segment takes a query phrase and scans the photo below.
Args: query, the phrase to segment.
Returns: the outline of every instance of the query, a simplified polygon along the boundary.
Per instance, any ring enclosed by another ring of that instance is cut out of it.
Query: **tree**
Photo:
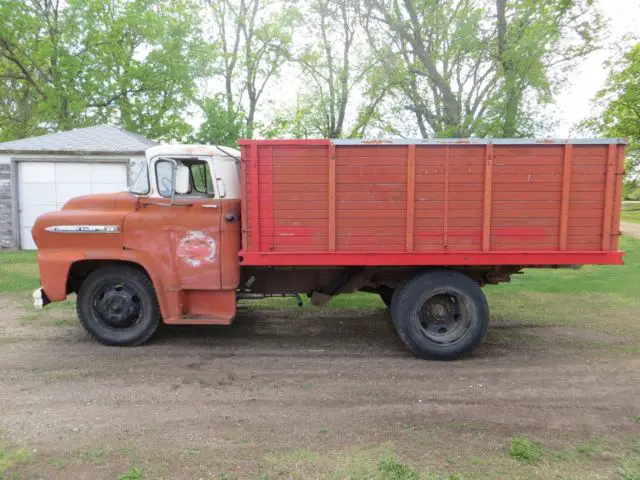
[[[5,100],[0,113],[0,138],[7,139],[90,124],[107,122],[159,139],[182,139],[191,129],[183,114],[191,105],[199,80],[207,76],[211,55],[202,38],[198,5],[190,0],[68,0],[5,0],[0,7],[0,77],[7,79],[0,92]]]
[[[469,136],[475,134],[497,136],[517,136],[531,133],[518,129],[528,115],[525,111],[527,96],[536,98],[538,104],[550,103],[554,89],[560,80],[557,74],[558,69],[587,54],[596,47],[601,23],[599,14],[592,7],[593,0],[553,0],[542,2],[535,0],[364,0],[363,19],[370,39],[386,73],[400,79],[399,95],[406,103],[405,107],[413,113],[422,136]]]
[[[189,141],[195,143],[226,146],[231,147],[236,146],[238,139],[245,136],[244,131],[245,126],[241,116],[236,114],[241,112],[231,112],[227,110],[227,105],[221,95],[212,98],[208,98],[201,102],[200,107],[205,115],[205,119],[196,134],[190,137]]]
[[[309,39],[297,59],[308,85],[304,94],[298,97],[302,110],[307,112],[310,129],[320,136],[331,138],[360,135],[374,116],[378,105],[386,93],[386,89],[380,89],[374,95],[372,91],[360,92],[377,62],[363,41],[365,35],[359,28],[359,4],[357,0],[312,0],[302,11],[303,17],[307,19],[305,26],[305,37]],[[352,132],[345,131],[348,111],[349,107],[356,108],[353,97],[364,93],[364,104],[359,106],[359,110]]]
[[[632,184],[638,177],[640,166],[640,42],[633,45],[621,58],[609,63],[610,72],[604,88],[597,93],[594,101],[601,110],[600,114],[584,121],[581,126],[602,136],[627,138],[629,142],[627,149],[625,170],[627,183]]]
[[[247,137],[253,137],[255,126],[255,118],[259,102],[268,84],[278,73],[291,56],[292,33],[298,17],[294,8],[278,5],[274,0],[207,0],[212,15],[216,33],[214,40],[220,52],[219,74],[224,79],[224,94],[226,102],[226,111],[235,116],[239,114],[242,110],[246,111],[245,120],[245,132]]]

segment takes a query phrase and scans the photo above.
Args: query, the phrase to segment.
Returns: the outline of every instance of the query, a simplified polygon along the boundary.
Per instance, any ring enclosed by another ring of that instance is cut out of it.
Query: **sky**
[[[610,58],[619,58],[622,54],[620,46],[622,37],[628,33],[633,33],[640,38],[640,0],[600,0],[600,9],[609,19],[609,35],[607,39],[607,47],[590,55],[577,65],[575,71],[571,76],[572,80],[560,93],[557,98],[556,115],[554,115],[559,121],[554,131],[549,134],[556,137],[580,136],[575,127],[577,123],[591,115],[593,111],[593,105],[591,101],[599,89],[604,86],[607,76],[607,71],[603,64]]]
[[[549,107],[549,115],[554,121],[554,126],[542,135],[555,138],[584,137],[585,133],[577,130],[578,123],[596,113],[592,100],[598,91],[604,86],[608,72],[604,62],[613,58],[620,58],[631,43],[622,41],[624,36],[631,34],[640,39],[640,0],[597,0],[597,4],[609,23],[604,47],[579,61],[570,75],[570,81],[557,93],[555,105]],[[268,123],[274,108],[286,109],[295,105],[296,93],[302,86],[295,66],[288,66],[283,69],[279,78],[268,86],[259,104],[256,118],[259,122]],[[203,119],[197,115],[192,119],[196,128]],[[217,82],[213,82],[210,88],[220,87]]]

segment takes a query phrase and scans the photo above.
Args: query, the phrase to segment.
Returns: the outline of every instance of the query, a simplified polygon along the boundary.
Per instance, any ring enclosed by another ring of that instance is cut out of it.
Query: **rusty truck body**
[[[414,354],[426,358],[452,358],[471,351],[480,342],[488,326],[489,312],[481,286],[501,282],[527,268],[573,267],[588,264],[621,264],[623,256],[618,247],[625,141],[616,139],[576,140],[465,140],[367,141],[341,140],[243,140],[240,151],[222,147],[193,145],[157,146],[148,149],[145,161],[133,161],[129,168],[129,192],[78,197],[69,201],[61,211],[43,214],[31,231],[38,249],[41,286],[33,295],[37,307],[77,294],[77,312],[81,323],[93,338],[107,345],[139,345],[151,337],[161,321],[170,324],[227,325],[235,319],[237,301],[275,295],[308,295],[314,304],[323,304],[336,295],[361,291],[377,293],[389,307],[391,319],[401,339]]]

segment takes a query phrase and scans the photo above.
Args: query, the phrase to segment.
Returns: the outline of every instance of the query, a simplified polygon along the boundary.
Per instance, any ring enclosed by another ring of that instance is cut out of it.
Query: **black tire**
[[[468,353],[480,343],[488,327],[489,311],[485,295],[479,285],[466,275],[455,271],[440,270],[427,272],[417,276],[406,283],[396,294],[392,306],[392,319],[400,338],[415,355],[427,359],[453,359]]]
[[[77,302],[77,312],[80,322],[92,338],[103,344],[113,346],[133,346],[142,344],[150,338],[157,329],[161,319],[160,311],[154,287],[151,281],[145,273],[129,265],[112,265],[95,270],[84,280],[78,293]]]

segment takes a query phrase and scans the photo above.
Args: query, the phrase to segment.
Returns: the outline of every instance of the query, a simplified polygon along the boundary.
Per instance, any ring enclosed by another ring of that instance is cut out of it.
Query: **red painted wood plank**
[[[329,255],[323,252],[305,251],[301,249],[294,253],[268,253],[240,252],[243,265],[327,266],[340,266],[359,265],[374,266],[378,265],[403,266],[423,265],[427,266],[438,265],[568,265],[593,264],[622,264],[622,254],[618,252],[587,251],[583,252],[533,251],[528,252],[514,251],[490,252],[440,252],[428,253],[406,252],[399,251],[379,253],[373,251],[339,252]],[[549,247],[557,249],[557,244]]]
[[[259,172],[258,145],[257,142],[250,145],[251,179],[252,190],[251,199],[252,234],[252,237],[254,249],[254,251],[260,251],[259,222],[259,203],[258,199],[259,195],[259,186],[258,182]]]
[[[617,153],[618,159],[616,173],[616,179],[615,183],[616,185],[614,197],[615,204],[612,229],[613,241],[612,250],[617,251],[619,247],[620,225],[623,186],[625,155],[625,149],[624,145],[617,145]]]
[[[407,151],[407,174],[406,178],[407,186],[406,213],[406,227],[405,246],[407,251],[409,252],[413,251],[414,245],[414,233],[415,211],[415,185],[416,181],[415,176],[415,169],[416,145],[409,145]]]
[[[558,182],[548,183],[535,183],[531,182],[519,183],[495,183],[493,186],[493,192],[545,192],[550,193],[557,192],[561,192],[562,184],[559,180]],[[582,184],[585,185],[589,185],[591,189],[594,189],[593,184]]]
[[[611,144],[608,148],[607,161],[607,168],[605,194],[605,200],[602,224],[603,226],[601,247],[603,251],[609,251],[611,248],[611,236],[610,238],[612,223],[614,185],[618,158],[616,150],[616,145]]]
[[[336,249],[336,147],[333,143],[329,145],[328,152],[328,211],[329,251],[333,253]]]
[[[485,175],[484,190],[483,211],[484,209],[483,218],[483,226],[482,249],[484,251],[488,251],[490,247],[491,210],[492,197],[493,155],[493,145],[486,145],[485,152]]]
[[[380,158],[399,157],[406,158],[406,146],[372,146],[358,145],[356,146],[341,146],[337,151],[337,158],[366,157]]]
[[[270,177],[263,194],[263,191],[260,192],[261,203],[260,201],[261,208],[265,208],[268,210],[273,210],[274,206],[273,197],[273,147],[269,146],[265,153],[264,160],[264,164],[267,168],[268,176]],[[265,248],[271,250],[273,247],[273,235],[268,235],[268,234],[263,237],[266,241],[264,242]],[[270,224],[272,231],[274,225],[272,217]]]
[[[249,218],[248,211],[251,200],[248,185],[249,187],[250,163],[247,159],[250,159],[250,151],[248,147],[243,146],[241,155],[242,189],[241,209],[242,221],[242,250],[248,250],[249,232],[248,234],[249,227]]]
[[[401,174],[396,172],[396,174],[392,175],[371,175],[373,174],[365,175],[336,175],[336,183],[339,184],[367,185],[372,184],[406,184],[406,175]]]
[[[443,227],[443,248],[447,251],[448,243],[448,229],[449,195],[449,179],[451,171],[451,167],[449,165],[451,153],[451,149],[447,145],[445,153],[445,170],[444,193],[444,197],[443,216],[444,220]],[[454,169],[453,173],[454,175],[458,172]],[[459,167],[452,167],[455,168],[461,168]]]

